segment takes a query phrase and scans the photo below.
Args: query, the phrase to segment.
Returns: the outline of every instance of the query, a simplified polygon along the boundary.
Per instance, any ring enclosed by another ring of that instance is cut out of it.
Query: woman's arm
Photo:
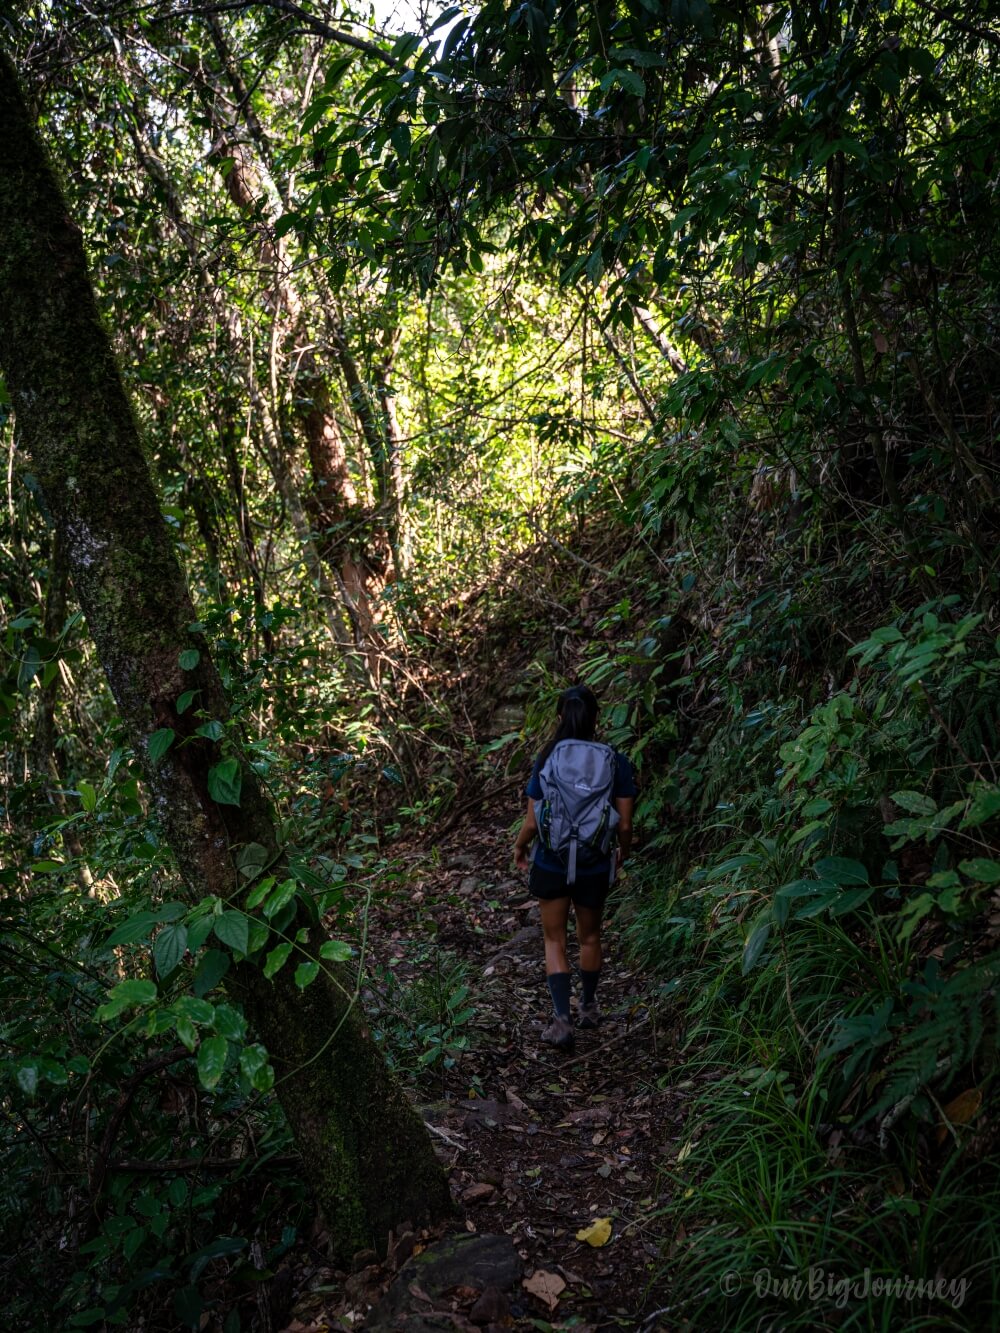
[[[619,822],[617,830],[618,843],[617,854],[617,863],[620,867],[622,862],[630,853],[633,835],[632,822],[635,801],[635,797],[619,797],[614,800],[615,807],[619,815]]]
[[[527,811],[515,841],[513,852],[516,867],[521,870],[527,870],[530,865],[529,853],[531,845],[537,832],[537,825],[534,812],[533,802],[529,799],[527,806]]]

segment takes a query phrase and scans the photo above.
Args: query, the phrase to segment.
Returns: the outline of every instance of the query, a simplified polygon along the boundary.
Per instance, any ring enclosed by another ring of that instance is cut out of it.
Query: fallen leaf
[[[980,1109],[983,1099],[982,1091],[976,1087],[964,1091],[942,1108],[943,1121],[937,1129],[937,1141],[940,1145],[946,1140],[950,1126],[969,1124]]]
[[[576,1240],[585,1242],[595,1248],[604,1246],[611,1237],[612,1225],[610,1217],[596,1219],[589,1225],[576,1233]]]
[[[462,1192],[462,1201],[467,1204],[483,1201],[492,1197],[495,1192],[495,1186],[486,1182],[481,1182],[471,1185]]]
[[[539,1298],[551,1312],[556,1309],[560,1294],[566,1289],[566,1283],[562,1277],[544,1270],[538,1270],[529,1277],[522,1280],[522,1286],[531,1294]]]

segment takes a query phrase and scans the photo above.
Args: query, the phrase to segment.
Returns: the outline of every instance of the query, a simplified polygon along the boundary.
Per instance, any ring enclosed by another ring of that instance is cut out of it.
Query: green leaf
[[[816,862],[814,868],[821,877],[838,886],[857,885],[868,885],[870,875],[864,865],[855,860],[839,857],[826,857]]]
[[[246,903],[247,910],[252,910],[261,904],[273,886],[275,881],[273,876],[268,876],[259,881],[247,896]]]
[[[268,864],[271,858],[266,848],[259,843],[251,842],[240,849],[236,859],[238,868],[243,876],[252,878],[261,873]]]
[[[271,919],[291,901],[297,890],[297,883],[295,879],[289,878],[282,882],[272,893],[262,909],[265,917]]]
[[[984,786],[975,790],[972,802],[968,812],[962,821],[961,827],[975,827],[987,821],[1000,813],[1000,788]]]
[[[91,812],[96,808],[97,800],[97,795],[93,786],[85,781],[79,781],[77,784],[77,789],[80,795],[82,807],[85,812]]]
[[[196,649],[186,649],[181,652],[178,659],[179,665],[183,670],[193,670],[198,664],[200,660],[200,651]]]
[[[862,887],[849,888],[842,892],[837,894],[829,904],[829,911],[831,916],[838,916],[854,910],[868,900],[874,892],[872,885]]]
[[[900,927],[898,934],[899,939],[904,941],[910,938],[914,930],[921,920],[932,912],[937,906],[935,898],[929,894],[921,894],[906,904],[901,914],[904,919]]]
[[[198,1025],[206,1025],[212,1023],[214,1016],[214,1007],[208,1001],[188,995],[184,995],[179,998],[173,1007],[176,1013],[182,1014]]]
[[[106,947],[112,948],[125,943],[135,942],[148,936],[159,920],[158,913],[151,911],[142,911],[132,915],[112,932],[106,942]]]
[[[175,1028],[178,1038],[189,1051],[193,1052],[198,1043],[197,1031],[191,1019],[182,1014],[175,1017]]]
[[[188,932],[186,926],[182,924],[165,925],[157,934],[153,946],[153,957],[159,976],[164,977],[170,974],[182,959],[187,949]]]
[[[742,961],[742,971],[745,976],[758,961],[771,932],[771,924],[770,920],[764,920],[757,925],[748,938],[744,947]]]
[[[266,979],[271,979],[287,960],[294,946],[289,942],[285,942],[270,951],[266,958],[263,973]]]
[[[929,797],[921,793],[910,790],[902,790],[891,794],[891,799],[897,806],[911,814],[919,816],[930,816],[937,812],[937,803]]]
[[[175,739],[175,731],[170,728],[161,728],[151,734],[148,741],[148,754],[151,763],[157,763],[167,751]]]
[[[197,1066],[200,1083],[207,1090],[211,1090],[217,1085],[224,1071],[228,1053],[228,1040],[222,1036],[214,1036],[203,1039],[198,1051]]]
[[[221,913],[214,921],[214,933],[222,943],[226,944],[235,952],[243,954],[247,953],[248,935],[248,920],[244,913],[237,911],[232,910]]]
[[[153,981],[142,979],[135,979],[123,982],[114,987],[109,997],[113,1002],[128,1006],[142,1006],[153,1002],[157,995],[157,987]]]
[[[320,947],[320,957],[325,960],[339,962],[347,962],[353,954],[351,948],[346,942],[329,940]]]
[[[314,981],[319,971],[319,963],[312,961],[308,961],[300,964],[297,968],[295,974],[295,983],[303,990]]]
[[[211,991],[227,973],[231,965],[231,958],[229,954],[219,949],[209,948],[200,959],[194,975],[192,986],[195,996],[202,997]]]
[[[220,740],[224,734],[224,727],[218,720],[211,720],[202,724],[196,729],[195,734],[214,742]]]
[[[249,925],[247,954],[251,956],[261,949],[270,937],[271,931],[265,923],[255,919],[251,919]]]
[[[1000,864],[995,860],[980,858],[972,858],[959,863],[958,869],[968,877],[978,882],[990,884],[1000,882]]]
[[[119,984],[110,992],[108,1002],[98,1008],[97,1015],[99,1021],[106,1021],[116,1016],[126,1008],[146,1006],[156,1000],[158,987],[150,980],[129,980]]]
[[[602,91],[607,91],[612,85],[616,84],[634,96],[645,97],[646,87],[642,77],[632,70],[621,68],[616,68],[611,70],[601,79],[600,84]]]
[[[231,757],[221,761],[210,769],[208,775],[209,794],[217,803],[239,806],[242,780],[242,775],[238,760]]]
[[[189,690],[182,693],[177,699],[176,708],[177,713],[181,715],[187,711],[196,696],[201,691],[195,690]]]
[[[261,1091],[268,1091],[273,1084],[274,1075],[269,1063],[266,1049],[260,1043],[243,1048],[240,1055],[240,1065],[241,1071],[255,1089]]]
[[[234,1041],[242,1041],[246,1033],[246,1022],[242,1015],[231,1005],[224,1003],[215,1006],[214,1026],[217,1033]]]

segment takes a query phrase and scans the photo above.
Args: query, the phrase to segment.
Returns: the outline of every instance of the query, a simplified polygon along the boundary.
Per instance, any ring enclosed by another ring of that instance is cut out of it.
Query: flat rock
[[[491,1287],[498,1292],[510,1291],[518,1287],[523,1271],[523,1264],[509,1235],[460,1234],[445,1237],[406,1262],[382,1299],[369,1313],[364,1328],[382,1333],[397,1332],[418,1333],[419,1328],[445,1327],[435,1321],[445,1313],[428,1309],[427,1298],[434,1302],[457,1287],[474,1288],[482,1292]]]

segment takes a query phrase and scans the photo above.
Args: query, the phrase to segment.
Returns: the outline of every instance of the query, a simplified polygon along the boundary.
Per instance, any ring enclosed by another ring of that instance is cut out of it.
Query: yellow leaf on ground
[[[591,1225],[577,1232],[576,1237],[577,1241],[585,1242],[594,1247],[603,1247],[610,1239],[612,1228],[611,1217],[595,1219]]]
[[[544,1302],[550,1311],[554,1311],[558,1303],[559,1296],[565,1289],[566,1283],[562,1277],[544,1270],[537,1270],[528,1278],[523,1279],[522,1286],[530,1293],[534,1295]]]
[[[937,1141],[940,1145],[947,1138],[950,1126],[969,1124],[981,1107],[983,1099],[982,1091],[977,1088],[971,1088],[961,1093],[941,1109],[945,1123],[940,1124],[937,1131]]]

